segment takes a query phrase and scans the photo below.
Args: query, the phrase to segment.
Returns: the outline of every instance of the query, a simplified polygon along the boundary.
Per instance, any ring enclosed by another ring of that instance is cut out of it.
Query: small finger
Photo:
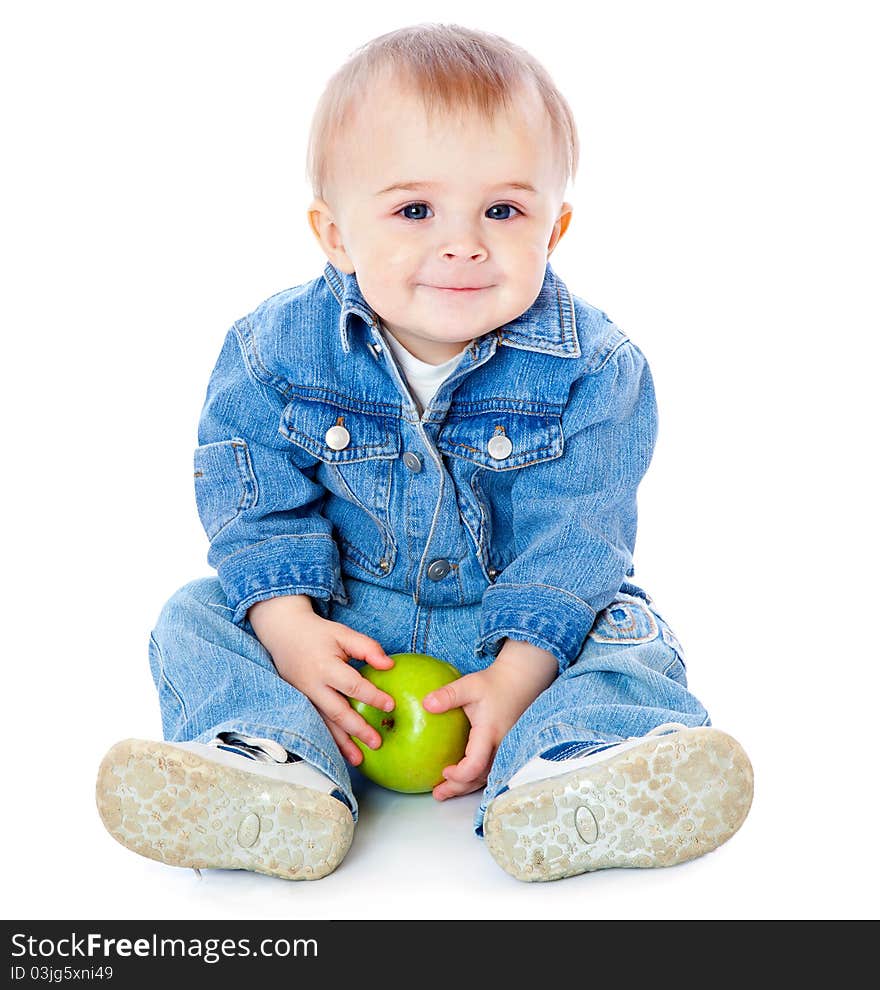
[[[375,640],[348,627],[343,626],[344,630],[339,639],[341,645],[349,656],[353,658],[363,660],[376,669],[388,669],[394,666],[394,660],[386,654],[381,645]]]
[[[452,796],[446,789],[445,785],[436,785],[432,792],[432,796],[436,799],[434,800],[442,801]]]
[[[346,666],[342,674],[332,686],[336,688],[348,697],[365,703],[386,712],[392,711],[396,705],[392,696],[381,690],[361,675],[352,667]]]
[[[353,741],[349,735],[334,724],[327,723],[331,734],[344,759],[354,766],[358,766],[363,760],[363,755],[358,747]]]
[[[426,694],[422,701],[423,707],[428,711],[434,713],[441,713],[460,706],[461,702],[457,700],[457,692],[454,684],[447,684],[438,689]]]
[[[436,799],[441,801],[452,797],[461,796],[465,794],[470,793],[480,788],[483,784],[470,784],[464,783],[460,784],[444,781],[443,783],[436,785],[432,792],[432,796]]]
[[[391,669],[395,664],[393,658],[389,656],[382,651],[379,655],[372,655],[364,658],[368,664],[376,669]]]
[[[328,725],[332,724],[344,732],[363,741],[370,749],[377,749],[381,744],[381,738],[378,732],[368,724],[366,720],[353,709],[343,697],[336,692],[332,692],[330,698],[321,705],[321,711]]]
[[[364,720],[362,720],[362,724],[357,728],[351,731],[350,735],[359,739],[372,750],[380,748],[382,741],[381,735]]]
[[[464,755],[457,765],[446,769],[453,771],[454,779],[461,780],[474,781],[486,774],[492,762],[496,749],[492,736],[490,732],[477,726],[472,728],[469,734]]]
[[[443,768],[442,773],[445,779],[454,781],[459,783],[464,782],[469,782],[476,779],[480,773],[481,767],[474,762],[463,760],[458,764]]]
[[[462,770],[458,767],[444,769],[443,774],[445,780],[450,786],[462,789],[460,793],[465,793],[469,791],[485,785],[487,779],[487,775],[485,769],[474,769]]]

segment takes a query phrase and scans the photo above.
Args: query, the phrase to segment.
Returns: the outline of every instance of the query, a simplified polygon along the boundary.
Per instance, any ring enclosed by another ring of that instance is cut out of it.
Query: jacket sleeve
[[[207,561],[215,569],[238,625],[244,624],[247,609],[257,601],[281,595],[304,594],[313,598],[317,609],[326,616],[326,605],[340,588],[338,552],[329,522],[320,514],[325,490],[316,480],[317,461],[288,441],[279,428],[286,402],[264,368],[262,382],[253,369],[262,365],[246,358],[252,341],[246,321],[239,321],[228,333],[212,373],[198,425],[198,445],[194,454],[194,484],[198,514],[210,542]]]
[[[635,345],[624,339],[600,370],[575,381],[562,417],[564,444],[562,456],[521,470],[513,484],[512,495],[515,556],[483,595],[480,638],[476,652],[496,656],[506,638],[530,642],[556,655],[561,672],[576,659],[599,611],[611,602],[626,577],[631,575],[637,516],[636,490],[650,463],[656,438],[657,414],[652,378],[645,358]]]

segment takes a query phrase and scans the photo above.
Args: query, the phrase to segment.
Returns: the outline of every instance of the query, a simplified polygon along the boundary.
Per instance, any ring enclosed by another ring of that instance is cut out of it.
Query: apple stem
[[[386,717],[381,720],[381,726],[388,728],[393,728],[394,724],[394,717]]]

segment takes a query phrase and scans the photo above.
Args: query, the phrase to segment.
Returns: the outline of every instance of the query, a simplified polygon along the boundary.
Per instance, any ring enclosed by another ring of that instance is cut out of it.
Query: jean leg
[[[636,596],[622,595],[599,615],[579,656],[521,716],[499,746],[474,823],[476,833],[481,836],[483,815],[491,800],[506,789],[508,779],[527,762],[556,745],[569,742],[613,742],[645,734],[662,723],[679,722],[688,726],[711,725],[708,713],[699,700],[688,690],[685,667],[679,642],[661,616]]]
[[[357,818],[357,808],[348,768],[327,727],[308,698],[278,675],[269,653],[257,639],[249,622],[243,628],[231,622],[232,610],[217,578],[201,578],[184,585],[164,604],[149,642],[149,662],[159,698],[165,740],[209,742],[220,731],[231,731],[272,739],[314,766],[336,783]]]

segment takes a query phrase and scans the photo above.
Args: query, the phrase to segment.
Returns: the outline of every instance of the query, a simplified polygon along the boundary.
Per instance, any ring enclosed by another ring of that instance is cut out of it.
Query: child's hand
[[[363,755],[350,737],[355,736],[375,750],[381,745],[381,736],[349,705],[348,698],[357,699],[385,711],[391,711],[394,706],[393,698],[373,685],[348,662],[349,658],[361,659],[376,669],[389,669],[395,662],[384,653],[379,643],[341,623],[325,620],[314,612],[307,596],[282,596],[256,603],[248,610],[248,617],[259,640],[269,651],[279,675],[309,698],[327,725],[343,756],[354,766],[362,762]]]
[[[433,788],[433,795],[438,801],[469,793],[484,786],[500,742],[523,712],[554,680],[558,671],[557,661],[553,654],[523,642],[507,640],[493,664],[485,670],[465,675],[424,697],[423,705],[429,712],[438,713],[461,706],[472,725],[464,757],[458,764],[443,769],[444,781]]]

